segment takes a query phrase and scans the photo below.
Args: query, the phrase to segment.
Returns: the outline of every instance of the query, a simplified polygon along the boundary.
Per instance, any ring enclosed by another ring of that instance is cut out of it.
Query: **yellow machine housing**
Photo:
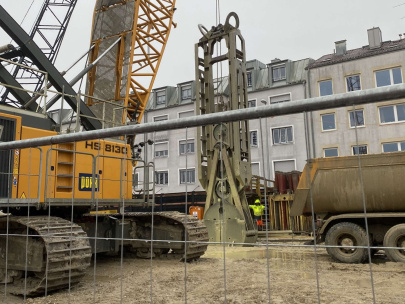
[[[78,202],[86,204],[86,200],[99,200],[106,203],[114,203],[124,200],[132,199],[132,161],[129,149],[122,140],[93,140],[27,149],[13,151],[13,162],[11,194],[11,199],[22,199],[18,201],[23,204],[25,199],[38,203],[61,204],[66,205],[67,202]],[[4,117],[15,121],[15,140],[34,138],[57,135],[57,132],[50,131],[23,126],[21,122],[22,117],[0,113],[0,118]]]

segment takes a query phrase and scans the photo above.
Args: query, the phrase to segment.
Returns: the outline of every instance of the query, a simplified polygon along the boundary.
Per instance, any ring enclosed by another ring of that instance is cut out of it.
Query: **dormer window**
[[[156,93],[156,103],[157,105],[161,105],[166,103],[166,94],[164,90],[162,91],[160,91]]]
[[[191,87],[192,86],[189,85],[181,87],[181,98],[182,100],[186,100],[191,99]]]
[[[247,85],[248,87],[252,87],[252,74],[251,72],[247,72]]]
[[[286,79],[286,72],[285,65],[281,65],[283,66],[278,66],[272,67],[272,79],[274,82]]]

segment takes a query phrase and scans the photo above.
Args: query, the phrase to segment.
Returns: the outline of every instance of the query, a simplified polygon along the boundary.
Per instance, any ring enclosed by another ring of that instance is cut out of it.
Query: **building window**
[[[195,169],[189,169],[185,170],[180,170],[180,184],[190,184],[195,183]]]
[[[247,77],[247,85],[248,87],[252,87],[252,73],[250,72],[248,72],[246,73]]]
[[[179,118],[183,118],[190,117],[194,116],[194,110],[190,110],[192,111],[179,112],[178,115]]]
[[[182,100],[186,100],[191,99],[191,86],[183,86],[185,87],[181,87],[181,98]]]
[[[272,129],[273,143],[274,144],[285,144],[292,143],[293,139],[293,135],[292,128],[291,126],[289,127],[278,128]]]
[[[383,152],[390,152],[405,151],[405,142],[393,142],[389,143],[384,143],[382,144],[382,148]]]
[[[291,95],[289,92],[288,94],[284,94],[272,96],[270,96],[270,104],[274,104],[278,103],[287,102],[291,100]]]
[[[385,123],[393,123],[398,122],[405,121],[405,104],[398,104],[396,105],[387,106],[379,107],[379,109],[380,123],[384,124]]]
[[[333,80],[325,80],[327,81],[323,81],[319,82],[319,86],[320,96],[324,96],[331,95],[333,94],[332,81]]]
[[[364,154],[368,154],[367,149],[367,145],[361,145],[357,146],[354,146],[352,147],[353,155]]]
[[[392,68],[394,69],[389,69],[378,71],[375,72],[376,82],[377,87],[387,86],[389,85],[402,83],[402,79],[401,68]]]
[[[249,100],[248,103],[248,108],[256,107],[256,100],[255,99],[253,100]]]
[[[278,161],[273,161],[273,168],[274,172],[290,172],[296,170],[295,160],[276,160]]]
[[[156,185],[168,185],[168,171],[157,171],[155,172],[156,182],[155,180]]]
[[[250,134],[250,143],[251,147],[257,147],[258,145],[257,131],[251,131]]]
[[[195,152],[194,149],[194,140],[183,140],[179,142],[179,147],[180,155],[186,154],[190,154]]]
[[[133,176],[133,188],[137,188],[139,185],[139,173],[135,173]]]
[[[364,126],[365,125],[364,118],[364,114],[363,110],[357,110],[353,111],[350,111],[349,114],[350,126],[351,128]]]
[[[336,124],[335,117],[335,113],[331,113],[329,114],[325,114],[321,115],[322,129],[322,131],[327,131],[336,130]]]
[[[161,116],[157,116],[153,117],[153,121],[156,122],[160,121],[164,121],[168,120],[168,115],[163,115]]]
[[[258,163],[252,163],[251,166],[252,171],[252,175],[260,176],[260,164]]]
[[[154,154],[155,158],[167,157],[168,155],[168,144],[167,142],[165,143],[155,143],[154,148]]]
[[[157,105],[161,105],[166,103],[166,95],[165,91],[160,91],[156,93],[156,103]]]
[[[324,157],[337,157],[338,155],[338,148],[328,148],[324,149]]]
[[[272,68],[272,77],[273,81],[278,81],[286,79],[286,70],[285,66],[277,66]]]
[[[352,75],[354,76],[350,76],[346,77],[347,91],[349,92],[354,91],[361,90],[360,77],[359,75]]]

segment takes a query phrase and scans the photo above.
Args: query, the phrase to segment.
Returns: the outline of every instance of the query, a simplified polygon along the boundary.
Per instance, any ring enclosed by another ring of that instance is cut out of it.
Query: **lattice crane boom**
[[[119,37],[121,37],[121,41],[106,58],[101,61],[89,74],[86,93],[93,98],[87,98],[87,104],[92,106],[92,110],[100,117],[113,117],[114,125],[125,124],[127,120],[134,121],[140,123],[148,101],[167,42],[173,24],[173,16],[175,9],[175,0],[154,0],[106,1],[98,0],[94,12],[92,37],[91,43],[95,46],[91,54],[90,62],[96,60],[101,53]]]
[[[30,33],[30,37],[34,40],[51,63],[55,62],[73,12],[78,0],[45,0]],[[44,83],[44,75],[29,69],[25,69],[17,65],[12,72],[13,77],[25,88],[37,92],[42,88]],[[8,89],[1,97],[0,104],[8,104],[20,107],[24,106],[12,96]],[[31,59],[23,54],[18,60],[18,62],[30,67],[36,67]]]

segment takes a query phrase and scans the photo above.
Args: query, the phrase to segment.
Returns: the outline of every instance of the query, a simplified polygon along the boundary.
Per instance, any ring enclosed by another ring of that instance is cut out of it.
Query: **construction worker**
[[[249,205],[249,208],[253,210],[255,221],[256,219],[257,227],[261,229],[258,230],[262,230],[262,217],[264,214],[265,206],[262,206],[259,198],[255,200],[255,204],[253,205]]]

